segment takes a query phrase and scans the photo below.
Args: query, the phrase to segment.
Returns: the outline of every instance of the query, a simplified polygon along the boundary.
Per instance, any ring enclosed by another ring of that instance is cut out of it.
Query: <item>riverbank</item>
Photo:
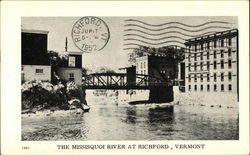
[[[237,101],[237,94],[227,93],[222,93],[224,94],[213,92],[215,93],[187,93],[189,92],[183,93],[177,92],[175,93],[174,94],[174,101],[177,103],[185,105],[196,105],[201,106],[216,107],[223,108],[221,107],[230,108],[239,108],[239,104]]]
[[[56,116],[60,116],[75,115],[80,115],[86,112],[87,111],[85,111],[80,108],[76,108],[78,109],[64,110],[52,110],[48,109],[40,111],[36,111],[35,113],[27,113],[20,115],[23,117],[21,118],[34,117],[41,117]]]

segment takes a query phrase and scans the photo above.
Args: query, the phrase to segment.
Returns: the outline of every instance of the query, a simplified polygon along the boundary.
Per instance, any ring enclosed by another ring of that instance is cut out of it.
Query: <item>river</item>
[[[68,114],[65,112],[59,115],[42,116],[29,115],[31,116],[22,117],[22,140],[237,140],[239,136],[238,117],[238,108],[216,107],[193,105],[183,103],[174,106],[174,111],[169,111],[166,107],[151,105],[137,105],[119,104],[116,99],[102,96],[97,97],[93,97],[86,99],[91,108],[89,112],[78,114]]]

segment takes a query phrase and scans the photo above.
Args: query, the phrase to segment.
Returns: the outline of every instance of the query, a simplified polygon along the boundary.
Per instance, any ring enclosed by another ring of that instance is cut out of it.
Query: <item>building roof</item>
[[[204,42],[210,40],[212,40],[216,38],[221,38],[229,36],[234,36],[238,34],[238,29],[230,29],[232,30],[223,31],[210,34],[208,34],[201,36],[193,38],[186,40],[187,41],[183,44],[187,45],[196,43],[200,42]]]
[[[50,32],[48,31],[42,30],[28,29],[21,29],[21,32],[25,33],[29,33],[42,34],[47,34]]]
[[[83,53],[84,52],[76,51],[67,51],[66,53],[73,55],[82,55]]]

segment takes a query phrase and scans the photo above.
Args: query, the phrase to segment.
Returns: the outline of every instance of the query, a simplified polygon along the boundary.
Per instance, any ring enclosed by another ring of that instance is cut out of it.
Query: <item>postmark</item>
[[[107,44],[109,40],[110,36],[110,33],[108,25],[101,19],[97,17],[89,16],[85,16],[87,17],[83,17],[77,21],[76,22],[73,26],[71,36],[72,34],[72,37],[73,41],[77,48],[84,52],[88,52],[88,53],[102,50]]]

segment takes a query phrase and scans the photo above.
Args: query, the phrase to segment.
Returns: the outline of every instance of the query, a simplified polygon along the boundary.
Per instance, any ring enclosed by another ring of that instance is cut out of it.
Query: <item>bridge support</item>
[[[86,89],[82,88],[81,91],[82,89],[81,95],[82,93],[82,103],[86,105],[87,105],[86,96]]]
[[[155,87],[150,87],[149,102],[159,103],[172,102],[174,100],[173,93],[173,86],[159,86]]]

